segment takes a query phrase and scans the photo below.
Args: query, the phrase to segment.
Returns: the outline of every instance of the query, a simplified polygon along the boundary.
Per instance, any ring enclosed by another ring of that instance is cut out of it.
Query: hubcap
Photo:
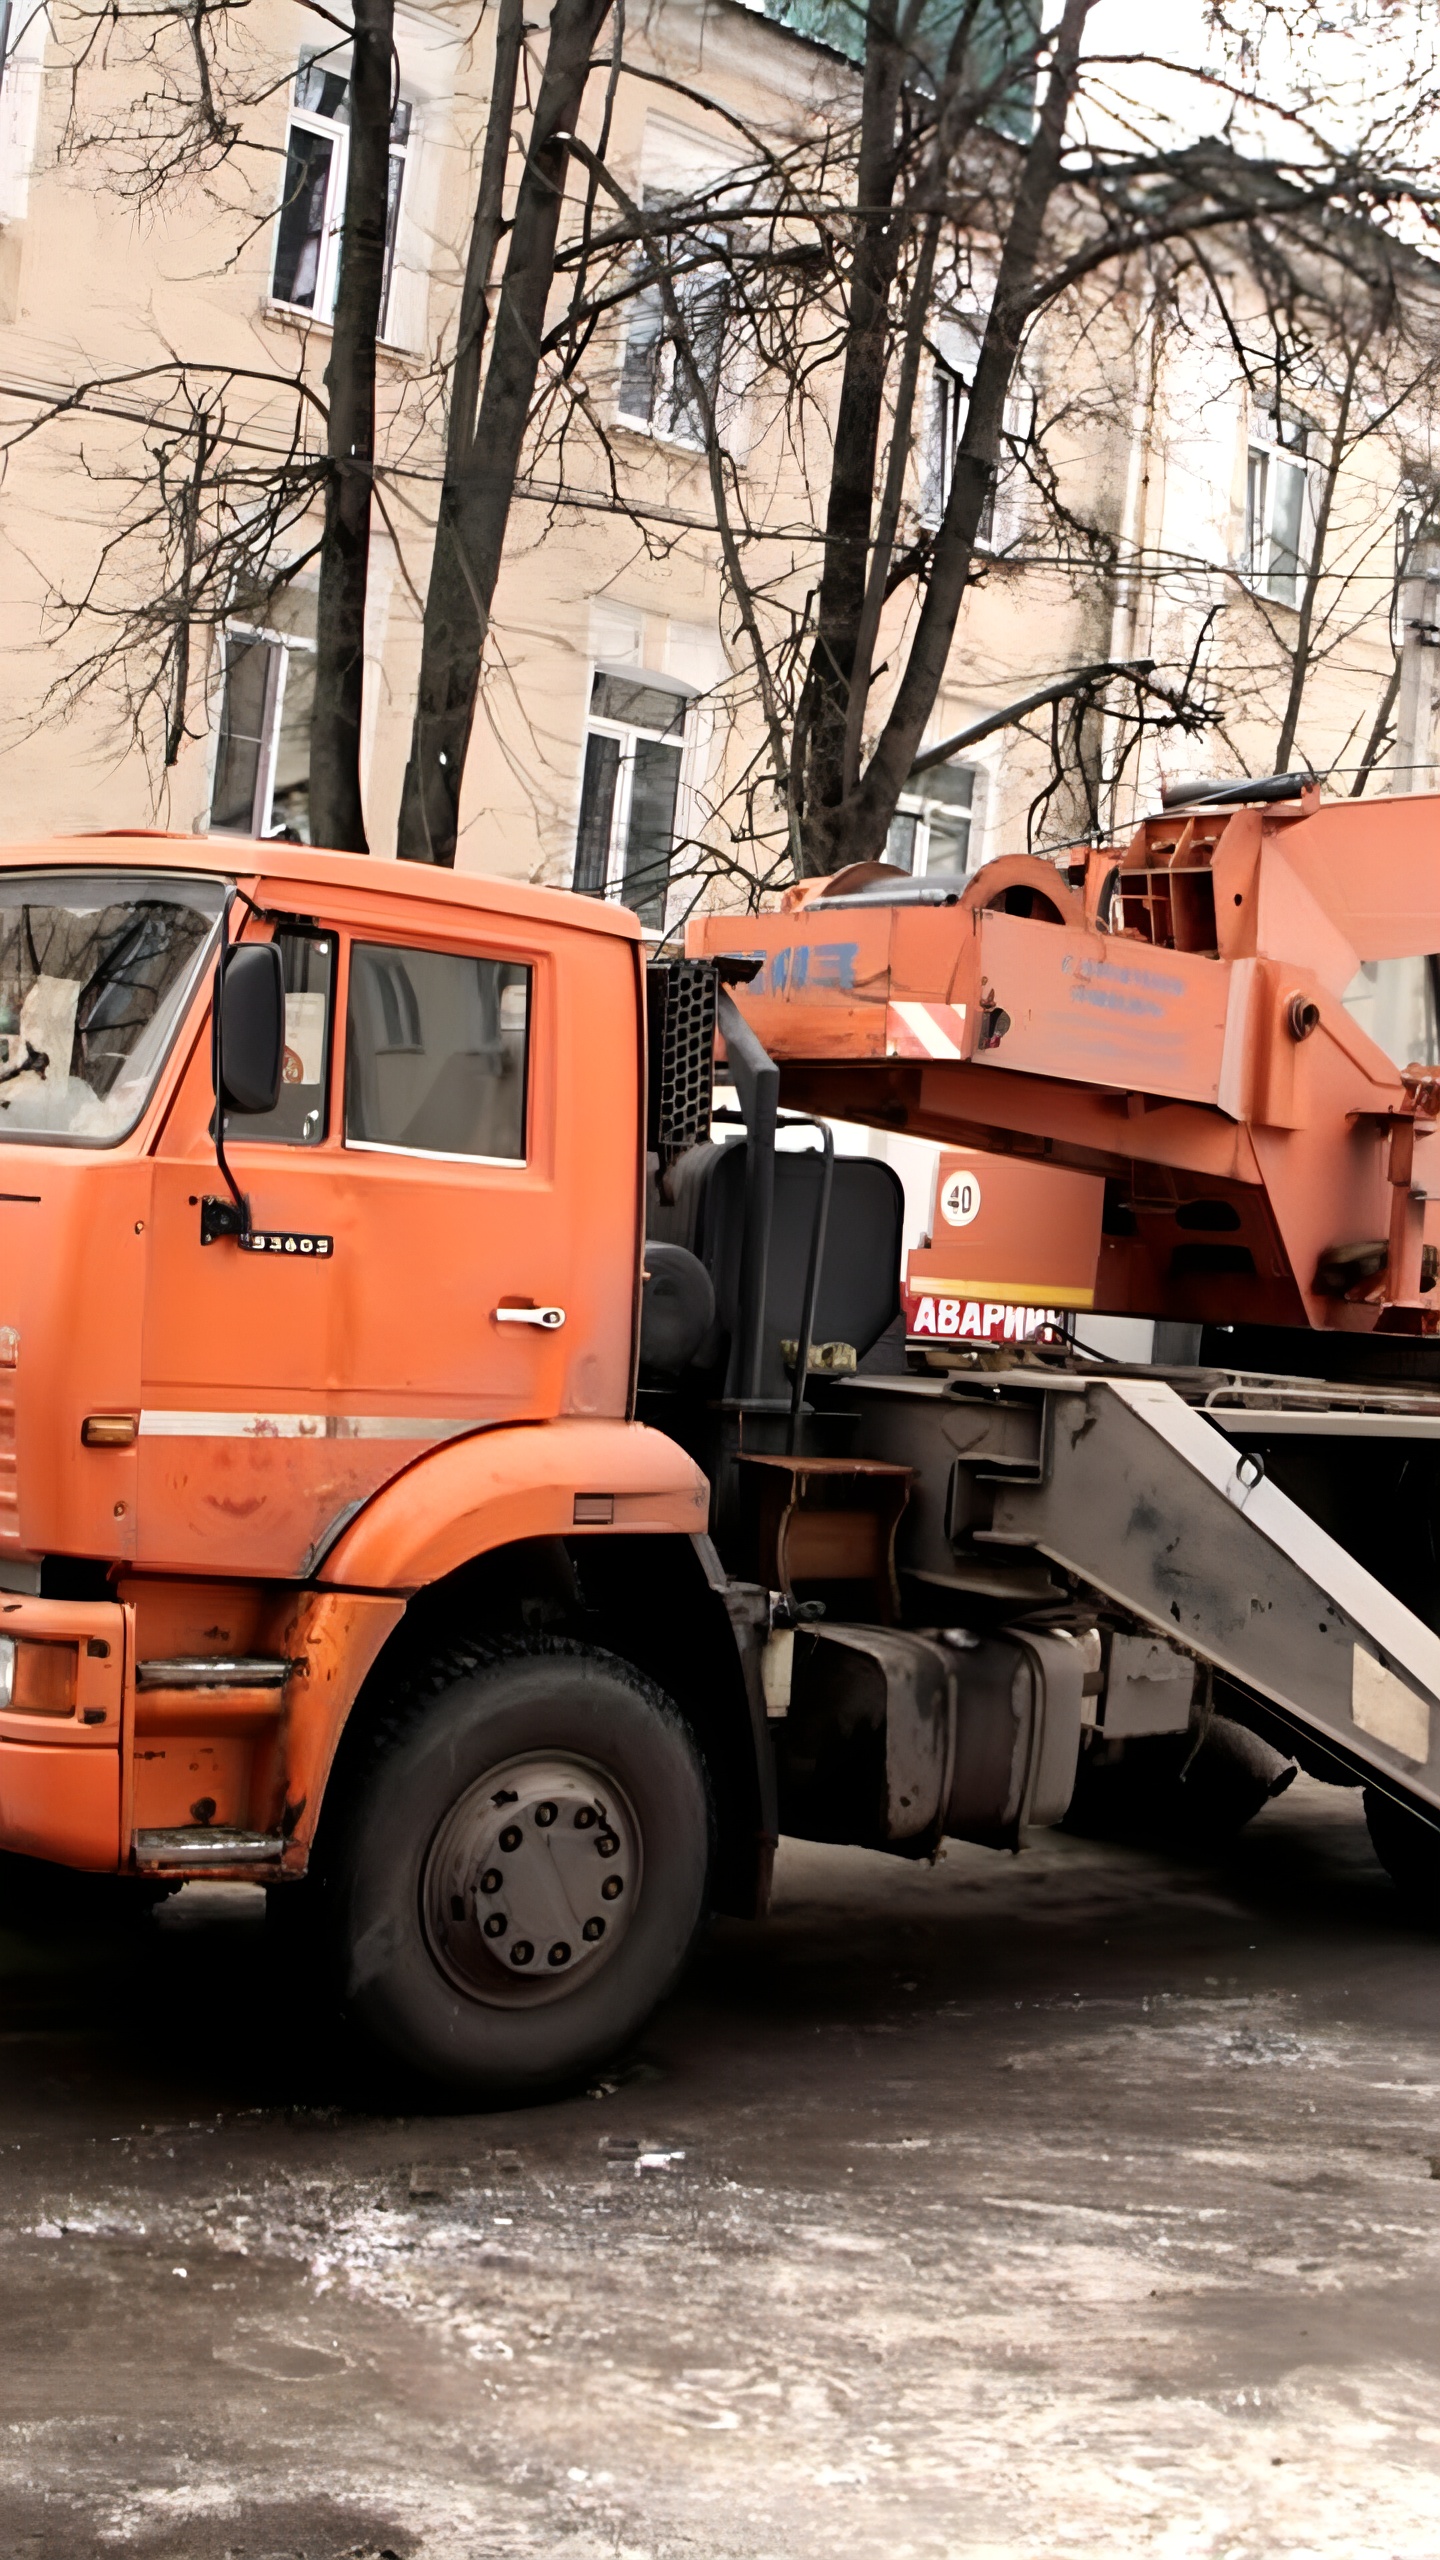
[[[422,1881],[422,1911],[432,1954],[453,1983],[470,1997],[501,2006],[531,2006],[559,1997],[606,1964],[627,1929],[640,1886],[640,1830],[622,1790],[598,1767],[567,1755],[536,1755],[499,1764],[465,1792],[441,1823],[427,1855]]]

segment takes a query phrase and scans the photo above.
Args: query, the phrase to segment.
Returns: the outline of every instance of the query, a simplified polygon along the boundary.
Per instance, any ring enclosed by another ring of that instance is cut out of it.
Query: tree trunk
[[[905,225],[893,202],[899,169],[899,102],[906,57],[897,30],[896,0],[878,0],[868,15],[855,202],[859,208],[824,532],[823,568],[817,602],[816,629],[796,724],[795,785],[802,814],[801,847],[805,871],[834,868],[828,860],[810,859],[810,848],[829,843],[831,825],[855,776],[846,749],[853,727],[850,716],[866,597],[869,547],[890,348],[890,302]]]
[[[368,852],[360,774],[365,628],[375,447],[376,350],[385,280],[392,91],[394,0],[355,0],[348,159],[342,251],[326,385],[329,395],[325,519],[321,543],[314,703],[311,728],[310,821],[313,842],[342,849]]]
[[[447,429],[447,472],[453,475],[467,463],[474,440],[488,315],[488,295],[503,226],[504,190],[524,29],[524,0],[500,0],[484,150],[461,299]]]
[[[195,434],[194,462],[184,485],[180,508],[180,560],[177,584],[180,608],[175,623],[172,694],[166,728],[164,763],[167,771],[175,766],[185,743],[192,648],[192,608],[197,564],[201,546],[201,516],[206,493],[206,479],[216,439],[208,412],[203,405],[194,408]],[[3,50],[0,46],[0,74],[3,74]]]
[[[580,113],[595,46],[612,0],[555,0],[528,152],[517,195],[486,373],[473,435],[448,453],[429,582],[411,750],[402,799],[398,851],[402,858],[453,866],[456,854],[459,798],[494,593],[536,380],[569,160],[568,140]]]
[[[929,578],[895,698],[868,766],[856,784],[830,796],[806,808],[802,843],[805,872],[828,874],[849,861],[878,857],[940,689],[969,577],[978,529],[999,458],[1004,411],[1034,293],[1047,209],[1060,178],[1066,123],[1077,80],[1081,41],[1094,0],[1068,0],[1050,43],[1051,66],[1043,104],[1022,166],[949,489],[932,554]]]

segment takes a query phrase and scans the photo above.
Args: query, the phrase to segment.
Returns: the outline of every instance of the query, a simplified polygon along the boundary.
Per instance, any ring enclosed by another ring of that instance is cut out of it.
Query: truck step
[[[283,1836],[197,1825],[167,1829],[138,1830],[133,1837],[137,1864],[146,1868],[209,1867],[274,1863],[281,1860],[286,1844]]]
[[[142,1661],[137,1666],[137,1684],[140,1689],[196,1690],[280,1688],[290,1674],[291,1664],[285,1657],[180,1657]]]

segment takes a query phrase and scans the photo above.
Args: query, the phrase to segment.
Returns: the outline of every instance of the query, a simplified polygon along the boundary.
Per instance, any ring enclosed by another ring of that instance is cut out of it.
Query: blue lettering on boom
[[[1080,984],[1108,987],[1135,987],[1160,996],[1184,996],[1188,982],[1180,975],[1152,967],[1101,960],[1087,959],[1080,963]],[[1076,967],[1074,956],[1067,952],[1061,960],[1061,974],[1070,974]]]
[[[780,995],[788,985],[798,990],[808,985],[844,993],[853,989],[859,945],[853,942],[819,945],[799,945],[773,953],[756,983],[757,991]]]
[[[797,990],[808,985],[840,992],[853,991],[859,946],[857,942],[786,946],[770,954],[762,950],[738,951],[734,957],[760,960],[763,964],[759,976],[751,983],[757,995],[781,995],[789,986]]]

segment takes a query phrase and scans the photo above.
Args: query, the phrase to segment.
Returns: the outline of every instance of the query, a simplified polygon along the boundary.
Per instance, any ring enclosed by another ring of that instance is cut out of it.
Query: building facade
[[[7,838],[141,823],[303,837],[314,629],[314,508],[295,507],[275,538],[296,569],[280,598],[208,593],[187,638],[145,622],[164,468],[170,505],[209,422],[239,474],[231,503],[263,510],[265,479],[315,433],[335,291],[348,140],[346,47],[289,0],[257,0],[222,67],[242,103],[243,149],[206,147],[145,50],[90,45],[84,13],[36,12],[18,26],[0,88],[0,589],[5,601],[0,759]],[[1084,749],[1090,789],[1054,784],[1049,718],[1001,731],[926,771],[900,803],[889,854],[903,869],[952,869],[1131,818],[1174,772],[1269,770],[1291,692],[1335,400],[1268,397],[1215,320],[1153,297],[1138,277],[1037,327],[1007,421],[1007,453],[930,735],[943,740],[1072,666],[1144,658],[1215,713],[1203,744],[1097,709]],[[697,421],[655,298],[639,294],[600,341],[584,385],[589,414],[539,440],[516,496],[462,808],[461,865],[626,899],[659,935],[701,899],[744,904],[752,872],[737,815],[756,756],[758,715],[727,605]],[[380,397],[383,471],[369,610],[366,789],[372,847],[393,846],[419,650],[419,615],[441,466],[444,381],[489,95],[489,23],[440,1],[399,12]],[[1347,455],[1328,523],[1339,566],[1321,581],[1327,624],[1310,642],[1291,759],[1357,767],[1392,683],[1395,700],[1373,787],[1414,787],[1434,779],[1428,405],[1418,393],[1405,417]],[[742,125],[786,140],[844,111],[852,68],[833,52],[731,0],[665,0],[630,30],[611,105],[607,159],[639,203],[733,174]],[[755,371],[727,382],[717,326],[717,381],[749,513],[798,593],[813,569],[820,493],[799,477]],[[913,471],[916,522],[939,515],[979,326],[959,285],[942,302],[930,337]],[[704,269],[688,306],[704,326]]]

